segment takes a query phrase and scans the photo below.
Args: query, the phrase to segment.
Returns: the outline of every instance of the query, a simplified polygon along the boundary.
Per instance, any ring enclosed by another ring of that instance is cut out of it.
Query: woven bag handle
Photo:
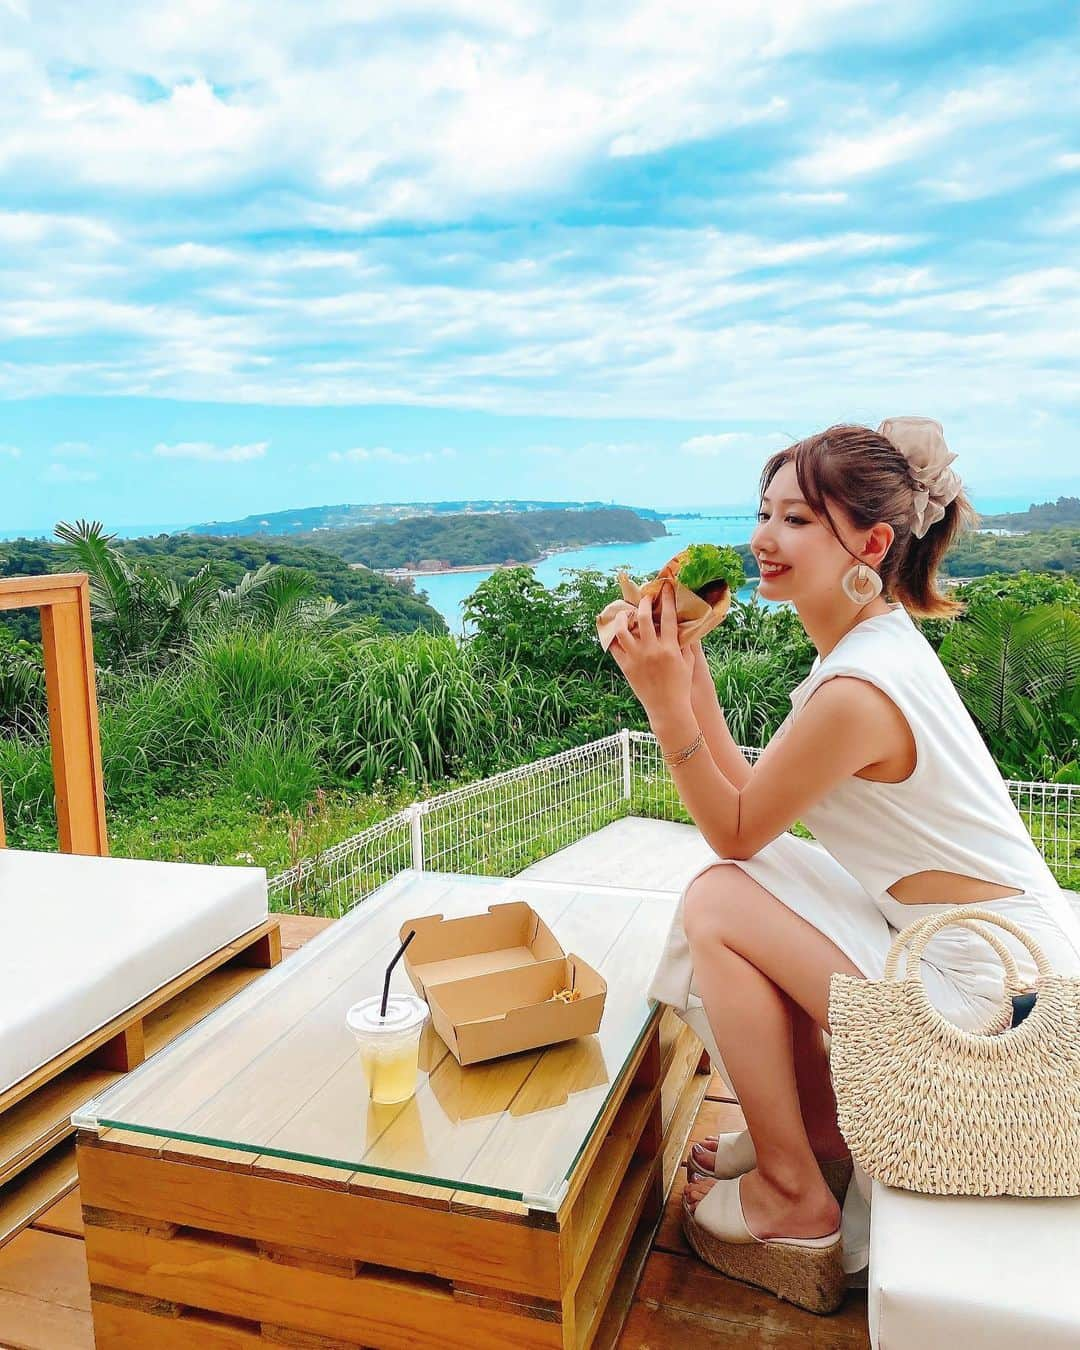
[[[961,917],[953,921],[957,924],[969,927],[985,940],[997,953],[1005,969],[1005,982],[1004,991],[1006,996],[1021,991],[1019,972],[1012,954],[1002,941],[986,929],[979,927],[977,921]],[[910,946],[902,946],[911,942],[928,919],[923,919],[912,924],[899,935],[898,941],[902,939],[901,950],[898,954],[907,958],[904,978],[918,980],[918,960],[913,957]],[[894,970],[886,964],[885,978],[889,978]]]
[[[906,968],[903,979],[915,982],[919,981],[918,964],[929,941],[939,930],[954,924],[971,927],[993,947],[1005,965],[1009,987],[1018,991],[1020,987],[1018,970],[1011,954],[1000,940],[977,925],[984,923],[997,926],[1010,933],[1022,943],[1034,959],[1040,979],[1053,976],[1053,969],[1042,950],[1032,937],[1018,925],[1003,916],[984,910],[974,910],[961,915],[947,912],[917,920],[899,933],[893,943],[885,963],[884,978],[889,979],[895,978],[898,962],[908,944]]]

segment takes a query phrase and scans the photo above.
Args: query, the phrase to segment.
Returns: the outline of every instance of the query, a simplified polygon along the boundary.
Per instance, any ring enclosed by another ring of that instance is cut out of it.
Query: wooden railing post
[[[57,816],[59,845],[62,852],[106,856],[108,851],[87,574],[0,578],[0,609],[39,608],[40,614]],[[0,847],[5,842],[0,812]]]

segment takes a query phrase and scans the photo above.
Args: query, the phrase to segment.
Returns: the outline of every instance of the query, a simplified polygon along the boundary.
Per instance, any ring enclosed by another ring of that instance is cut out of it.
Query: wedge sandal
[[[683,1163],[689,1181],[715,1176],[721,1179],[731,1179],[751,1170],[756,1166],[756,1152],[748,1130],[724,1133],[716,1136],[715,1170],[711,1173],[696,1162],[695,1151],[699,1145],[692,1146],[691,1153]],[[836,1199],[843,1206],[847,1189],[853,1173],[853,1162],[848,1158],[819,1161],[819,1166],[826,1183]]]
[[[688,1242],[701,1260],[726,1276],[766,1289],[781,1299],[821,1316],[835,1311],[844,1300],[847,1282],[843,1268],[841,1230],[818,1238],[759,1238],[748,1229],[741,1205],[740,1178],[718,1180],[692,1213],[683,1201],[682,1226]]]

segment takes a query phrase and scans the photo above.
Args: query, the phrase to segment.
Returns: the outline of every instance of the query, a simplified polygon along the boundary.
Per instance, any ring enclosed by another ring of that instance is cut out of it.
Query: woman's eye
[[[790,523],[798,525],[802,525],[808,523],[805,519],[792,515],[788,515],[784,518],[786,523]],[[768,513],[760,510],[757,514],[757,520],[761,521],[768,518]]]

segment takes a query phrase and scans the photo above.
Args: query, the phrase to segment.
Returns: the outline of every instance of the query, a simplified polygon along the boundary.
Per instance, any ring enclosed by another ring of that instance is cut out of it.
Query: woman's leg
[[[849,1150],[838,1125],[836,1100],[832,1085],[829,1062],[820,1026],[786,993],[793,1027],[793,1057],[801,1114],[813,1152],[818,1160],[833,1160],[848,1156]]]
[[[838,1226],[840,1210],[821,1176],[802,1115],[795,1067],[791,1003],[800,1007],[817,1027],[827,1027],[828,983],[833,971],[862,975],[839,948],[733,864],[721,864],[700,875],[688,889],[684,901],[684,922],[694,958],[695,982],[756,1147],[758,1166],[744,1177],[741,1191],[747,1223],[757,1236],[820,1236]],[[714,1183],[705,1178],[686,1187],[688,1199],[694,1205]]]
[[[849,1156],[849,1150],[838,1125],[836,1101],[832,1086],[828,1055],[825,1049],[821,1030],[810,1016],[782,990],[777,990],[785,1001],[792,1028],[792,1053],[800,1111],[812,1151],[819,1161],[831,1161]],[[712,1171],[715,1165],[714,1141],[710,1140],[696,1146],[699,1170]]]

